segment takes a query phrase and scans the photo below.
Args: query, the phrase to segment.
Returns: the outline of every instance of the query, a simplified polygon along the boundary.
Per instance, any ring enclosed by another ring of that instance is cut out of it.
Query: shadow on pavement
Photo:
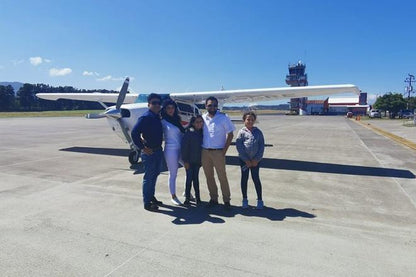
[[[206,208],[205,203],[200,206],[190,205],[192,206],[180,206],[162,205],[159,210],[158,213],[174,217],[173,223],[178,225],[195,224],[200,224],[205,222],[218,223],[225,223],[224,217],[227,218],[235,217],[237,215],[262,218],[272,221],[282,221],[287,217],[292,217],[315,218],[316,216],[312,214],[291,208],[277,209],[270,207],[265,207],[261,210],[258,210],[252,207],[245,209],[233,205],[231,210],[225,210],[222,205],[211,208]]]
[[[262,168],[276,169],[315,172],[353,175],[402,178],[415,179],[415,175],[411,171],[407,170],[391,168],[375,167],[352,165],[336,164],[315,162],[283,159],[279,159],[263,158],[261,165]],[[60,149],[60,151],[77,152],[82,153],[117,156],[123,156],[128,157],[130,150],[126,149],[103,148],[87,147],[72,147],[68,148]],[[232,165],[239,166],[239,159],[235,156],[227,156],[226,161],[227,165]],[[135,170],[134,174],[139,174],[143,173],[143,168],[140,163],[129,168]],[[162,172],[167,170],[165,163],[162,167]]]
[[[261,168],[289,170],[302,171],[315,172],[339,174],[356,175],[383,177],[406,178],[414,180],[415,176],[411,171],[407,170],[390,168],[349,165],[325,163],[304,161],[283,159],[277,159],[263,158],[261,162]],[[239,157],[227,156],[226,161],[227,165],[240,165]]]

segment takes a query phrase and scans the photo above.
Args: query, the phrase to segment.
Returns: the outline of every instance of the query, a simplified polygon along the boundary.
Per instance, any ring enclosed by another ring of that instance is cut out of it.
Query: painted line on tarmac
[[[397,179],[398,178],[391,178],[393,179],[397,186],[404,194],[409,200],[412,205],[416,208],[416,203],[409,193],[403,187]],[[368,146],[360,139],[363,145],[380,165],[382,165],[383,168],[386,168],[386,166]],[[373,130],[377,132],[376,129],[384,131],[382,134],[384,137],[386,132],[387,133],[399,138],[404,139],[400,137],[387,132],[383,130],[378,128],[374,129],[370,128],[371,125],[368,123],[366,124],[359,121],[356,121],[357,123],[369,129]],[[359,138],[358,134],[353,130],[356,136]],[[389,137],[385,136],[388,138],[391,138]]]
[[[402,145],[406,146],[414,150],[416,150],[416,143],[415,143],[404,138],[393,134],[382,129],[374,126],[369,123],[364,123],[358,120],[352,120],[350,121],[355,121],[356,123],[361,125],[382,135],[397,142]]]

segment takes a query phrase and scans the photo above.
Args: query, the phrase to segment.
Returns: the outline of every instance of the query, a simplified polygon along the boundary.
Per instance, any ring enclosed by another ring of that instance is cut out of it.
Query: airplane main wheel
[[[130,151],[129,157],[129,161],[132,165],[137,164],[140,156],[138,152],[136,151],[132,151],[131,153]]]

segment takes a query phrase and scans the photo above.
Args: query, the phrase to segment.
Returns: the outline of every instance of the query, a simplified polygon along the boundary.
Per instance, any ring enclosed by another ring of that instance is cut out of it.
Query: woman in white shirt
[[[182,205],[181,201],[177,198],[176,193],[176,178],[180,160],[181,146],[181,141],[185,130],[182,125],[180,116],[179,116],[176,103],[172,100],[169,99],[164,102],[163,107],[161,112],[162,118],[162,122],[164,137],[165,145],[164,150],[164,154],[167,165],[169,172],[169,188],[171,195],[171,200],[173,204],[178,205]]]

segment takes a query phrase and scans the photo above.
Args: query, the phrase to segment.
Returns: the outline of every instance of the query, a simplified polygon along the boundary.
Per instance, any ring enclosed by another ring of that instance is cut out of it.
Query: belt
[[[157,147],[152,148],[154,147],[149,147],[152,151],[156,151],[163,150],[161,146]]]
[[[221,150],[222,152],[223,148],[204,148],[204,150],[213,151],[220,151]]]

